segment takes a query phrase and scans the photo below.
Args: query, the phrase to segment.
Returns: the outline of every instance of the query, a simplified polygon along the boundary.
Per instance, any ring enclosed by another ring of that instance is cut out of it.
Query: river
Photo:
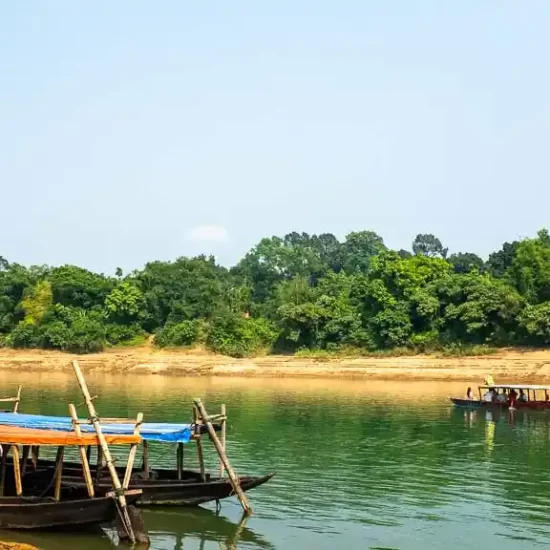
[[[201,397],[211,412],[219,412],[220,403],[228,405],[228,455],[238,474],[263,474],[274,470],[277,474],[269,483],[248,493],[254,513],[244,525],[240,524],[241,512],[237,499],[224,500],[219,514],[214,508],[145,510],[144,518],[149,529],[153,550],[263,549],[300,550],[304,548],[362,550],[486,549],[495,546],[502,550],[522,550],[550,544],[550,416],[544,413],[488,415],[484,412],[468,413],[453,409],[446,396],[465,394],[465,384],[434,382],[370,382],[361,380],[202,378],[90,375],[86,377],[100,415],[134,417],[140,410],[148,421],[190,421],[192,397]],[[72,375],[23,373],[15,380],[13,374],[0,373],[0,393],[13,395],[15,381],[24,384],[21,412],[67,415],[67,402],[75,402],[83,415],[82,398]],[[26,534],[0,533],[0,539],[26,541],[46,550],[71,547],[88,550],[113,548],[115,536],[108,528],[103,537],[80,534]],[[152,446],[152,463],[160,465],[175,464],[175,452],[171,446]],[[194,445],[186,451],[186,467],[197,467]],[[218,467],[215,454],[210,448],[206,460],[212,468]]]

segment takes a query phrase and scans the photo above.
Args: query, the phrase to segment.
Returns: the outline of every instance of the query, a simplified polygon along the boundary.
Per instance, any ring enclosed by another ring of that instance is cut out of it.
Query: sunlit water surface
[[[506,414],[467,413],[452,408],[447,396],[464,394],[466,384],[281,379],[187,378],[156,376],[86,376],[100,415],[134,417],[140,410],[148,421],[190,421],[192,397],[201,396],[211,412],[218,412],[221,402],[228,408],[228,455],[236,471],[243,474],[278,473],[269,483],[248,493],[255,514],[240,525],[241,512],[237,499],[224,500],[218,514],[214,505],[196,509],[155,509],[143,512],[154,549],[318,549],[485,549],[516,550],[550,545],[550,413]],[[24,383],[21,412],[67,415],[67,403],[74,402],[84,415],[81,396],[72,375],[0,375],[0,388],[5,395],[13,394],[13,383]],[[29,542],[47,550],[59,548],[113,549],[117,537],[107,528],[103,535],[77,534],[0,534],[2,539]],[[175,449],[168,445],[152,447],[152,465],[175,465]],[[196,448],[190,444],[185,455],[187,467],[197,467]],[[217,458],[208,444],[207,465],[217,469]]]

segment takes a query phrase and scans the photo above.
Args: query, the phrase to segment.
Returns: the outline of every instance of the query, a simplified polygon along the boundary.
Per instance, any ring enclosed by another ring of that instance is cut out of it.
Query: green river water
[[[263,474],[274,470],[277,474],[269,483],[248,493],[254,513],[244,525],[240,524],[241,512],[237,499],[224,500],[219,514],[213,505],[195,509],[154,509],[143,512],[154,550],[237,549],[326,550],[335,548],[420,550],[437,548],[518,550],[550,545],[550,413],[488,415],[484,412],[473,414],[453,409],[446,396],[465,393],[466,384],[318,380],[222,379],[151,376],[132,377],[87,375],[87,379],[100,415],[132,417],[141,410],[148,421],[190,421],[192,397],[202,397],[210,412],[218,412],[220,403],[228,405],[228,455],[238,474]],[[13,395],[13,382],[24,383],[21,412],[67,415],[67,402],[75,402],[83,415],[82,399],[72,375],[25,374],[17,379],[0,374],[0,393]],[[32,543],[42,549],[73,548],[88,550],[115,548],[116,536],[108,527],[103,536],[84,534],[34,534],[0,533],[0,539]],[[151,465],[176,464],[173,446],[153,446]],[[197,467],[194,444],[186,450],[186,467]],[[210,443],[206,460],[213,469],[218,464]]]

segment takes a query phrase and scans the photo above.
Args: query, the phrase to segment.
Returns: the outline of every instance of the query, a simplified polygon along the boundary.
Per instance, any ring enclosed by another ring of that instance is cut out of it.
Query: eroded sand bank
[[[248,359],[237,359],[195,351],[166,351],[146,347],[140,348],[110,350],[102,353],[78,356],[54,351],[0,349],[0,370],[7,371],[11,370],[33,372],[71,371],[71,360],[77,358],[85,371],[118,374],[160,374],[190,376],[292,377],[335,377],[348,378],[359,377],[382,380],[481,380],[489,373],[501,380],[517,380],[550,381],[550,350],[525,352],[514,350],[504,350],[488,356],[452,358],[424,356],[369,358],[355,358],[324,361],[277,355]]]

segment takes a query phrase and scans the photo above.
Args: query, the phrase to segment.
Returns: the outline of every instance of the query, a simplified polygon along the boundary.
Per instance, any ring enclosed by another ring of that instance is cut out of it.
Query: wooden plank
[[[120,505],[122,513],[122,519],[129,538],[132,543],[136,541],[133,529],[128,512],[126,500],[118,475],[111,456],[109,448],[104,437],[98,417],[86,383],[77,361],[73,359],[73,368],[78,382],[86,402],[90,417],[102,449],[112,480],[115,491],[118,495],[117,499]]]
[[[28,461],[29,453],[30,455],[31,446],[27,445],[24,445],[23,448],[22,464],[21,473],[22,477],[24,477],[26,473]]]
[[[17,413],[18,411],[21,397],[22,385],[19,385],[15,404],[13,410],[14,413]]]
[[[148,441],[143,440],[143,475],[145,480],[149,480],[149,446]]]
[[[88,459],[86,447],[82,445],[79,448],[79,452],[82,465],[83,469],[84,477],[89,497],[93,499],[95,492],[93,484],[91,472]],[[81,431],[75,406],[73,404],[69,404],[69,409],[70,415],[72,420],[75,433],[79,438],[82,432]]]
[[[178,480],[182,480],[183,466],[183,454],[184,452],[183,443],[178,443],[177,450],[177,476]]]
[[[206,480],[206,472],[204,460],[204,455],[202,441],[199,431],[199,435],[195,438],[197,445],[197,450],[201,479],[204,483]],[[199,415],[197,409],[193,409],[194,419],[194,424],[198,426],[199,420]]]
[[[55,476],[55,482],[54,497],[56,501],[60,501],[61,491],[62,473],[63,467],[64,447],[59,445],[57,452],[56,459],[55,465],[56,463]]]
[[[226,405],[222,403],[221,408],[221,444],[225,454],[226,448]],[[220,457],[220,466],[219,464],[220,472],[220,478],[224,477],[224,470],[225,470],[223,462]]]
[[[8,445],[1,445],[2,452],[2,456],[0,470],[0,496],[4,496],[5,489],[6,475],[6,466],[7,456],[9,452],[10,446]]]
[[[204,406],[200,399],[195,399],[194,402],[197,409],[203,421],[207,427],[210,437],[213,442],[226,470],[232,486],[243,508],[245,514],[248,515],[252,513],[252,510],[245,495],[240,486],[239,480],[232,468],[220,441],[218,438]]]
[[[12,447],[13,451],[13,462],[14,474],[16,493],[17,496],[21,496],[23,492],[22,486],[22,482],[20,464],[20,455],[18,446],[15,445]]]
[[[132,444],[131,447],[127,463],[126,471],[122,485],[123,489],[128,489],[130,483],[130,479],[132,474],[133,466],[137,450],[137,444]],[[140,411],[137,416],[134,432],[134,435],[139,435],[140,430],[143,419],[143,415]]]

